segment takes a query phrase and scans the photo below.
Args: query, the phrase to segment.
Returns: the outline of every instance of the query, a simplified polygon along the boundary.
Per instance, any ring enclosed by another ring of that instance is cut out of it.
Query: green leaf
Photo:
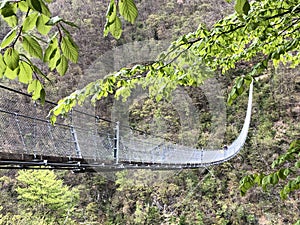
[[[8,68],[10,68],[13,72],[19,65],[19,52],[13,48],[9,48],[5,51],[4,56],[4,60]]]
[[[51,13],[48,7],[44,2],[45,1],[41,1],[42,13],[43,14],[49,18],[51,17]]]
[[[242,87],[244,83],[244,79],[241,77],[239,77],[236,82],[236,85],[237,89],[241,88]]]
[[[292,225],[300,225],[300,220],[297,221],[297,222]]]
[[[235,7],[235,11],[240,15],[244,14],[247,15],[250,9],[250,5],[248,1],[249,0],[237,0]]]
[[[262,180],[262,187],[265,191],[267,186],[267,185],[272,184],[272,175],[269,175],[265,176]]]
[[[30,6],[31,8],[41,13],[42,13],[42,9],[41,2],[40,0],[29,0]]]
[[[18,24],[18,17],[15,15],[9,17],[3,18],[6,23],[11,27],[13,28],[17,26]]]
[[[77,47],[69,36],[64,36],[66,37],[63,37],[61,45],[62,51],[66,58],[70,60],[75,63],[77,63],[78,59],[78,47]]]
[[[57,118],[54,114],[50,117],[50,121],[53,126],[56,122]]]
[[[300,139],[298,140],[293,141],[290,145],[289,151],[294,150],[294,149],[299,152],[300,152]]]
[[[62,22],[72,27],[75,27],[79,29],[80,27],[74,23],[70,21],[63,20]]]
[[[246,15],[248,15],[248,13],[250,10],[250,5],[248,1],[249,0],[247,0],[244,5],[243,8],[243,13]]]
[[[117,39],[119,39],[121,37],[122,33],[122,24],[120,18],[117,16],[115,20],[111,25],[109,30],[112,35]]]
[[[37,18],[38,18],[38,14],[39,13],[35,12],[33,13],[32,13],[26,17],[23,23],[23,26],[22,31],[26,32],[33,29],[35,27]]]
[[[21,1],[16,4],[18,4],[18,8],[23,12],[27,12],[28,11],[28,7],[29,7],[27,2],[25,1]]]
[[[291,170],[288,168],[286,168],[283,173],[286,177],[290,174]]]
[[[32,93],[32,99],[36,100],[40,98],[40,94],[42,89],[43,89],[43,87],[39,80],[35,79],[36,80],[32,80],[30,84],[29,84],[27,89],[28,93]]]
[[[47,21],[46,25],[48,25],[52,26],[63,20],[63,19],[58,16],[56,16],[51,18]]]
[[[249,87],[253,80],[251,76],[248,76],[244,77],[244,83]]]
[[[237,94],[238,91],[236,87],[234,86],[231,91],[229,95],[228,94],[228,98],[227,101],[228,105],[232,105],[233,101],[238,97],[238,92]]]
[[[244,91],[244,86],[240,86],[240,88],[237,88],[237,93],[238,95],[242,95],[242,94]]]
[[[62,22],[70,26],[78,28],[80,27],[78,26],[74,23],[70,21],[67,21],[63,19],[58,16],[54,16],[56,17],[52,17],[46,24],[46,25],[50,25],[52,26],[60,22]]]
[[[117,8],[114,0],[111,0],[110,3],[108,10],[106,14],[106,23],[104,29],[104,36],[107,36],[109,32],[110,33],[117,39],[121,37],[122,31],[122,24],[120,19],[117,15]]]
[[[46,93],[44,88],[42,88],[40,92],[40,96],[41,104],[44,105],[46,96]]]
[[[11,29],[3,39],[1,45],[1,47],[2,49],[8,46],[12,43],[16,36],[16,33],[17,27],[13,28],[15,29]]]
[[[24,36],[23,37],[23,46],[26,51],[32,56],[41,59],[43,59],[43,53],[42,49],[40,45],[35,39],[28,35]]]
[[[50,56],[51,56],[53,52],[57,50],[57,46],[56,48],[53,44],[49,44],[45,51],[44,57],[43,60],[45,62],[49,62],[50,58]]]
[[[8,67],[6,67],[5,74],[4,73],[5,77],[6,77],[12,80],[14,80],[18,75],[19,71],[19,67],[18,67],[14,70],[12,70]]]
[[[6,69],[6,65],[4,61],[3,57],[0,53],[0,78],[2,78],[4,74]]]
[[[264,178],[264,174],[255,174],[255,178],[254,181],[257,185],[261,186],[262,184],[262,179]]]
[[[271,181],[273,185],[276,185],[278,182],[279,181],[277,173],[273,173]]]
[[[20,70],[18,76],[18,78],[21,83],[28,84],[30,81],[31,83],[32,78],[32,74],[33,72],[31,66],[27,64],[28,63],[22,61],[21,63],[20,61]]]
[[[53,27],[51,26],[46,25],[47,23],[48,20],[49,22],[49,17],[46,16],[42,14],[37,18],[36,24],[37,30],[43,35],[47,35],[51,29]]]
[[[55,69],[58,63],[59,58],[60,60],[60,54],[61,56],[59,49],[55,49],[51,54],[49,58],[49,61],[48,66],[51,71]]]
[[[6,4],[4,4],[4,5],[1,9],[0,11],[2,16],[5,18],[15,16],[16,14],[16,6],[14,4],[8,3]]]
[[[288,177],[287,176],[286,177],[284,173],[285,169],[279,169],[281,170],[277,171],[277,174],[280,179],[284,180]]]
[[[117,15],[117,8],[115,2],[115,0],[111,0],[110,3],[108,10],[106,14],[107,22],[113,22],[115,19]]]
[[[54,56],[59,46],[58,44],[58,40],[55,36],[54,38],[52,38],[50,42],[49,41],[48,46],[45,51],[43,61],[45,62],[49,62],[49,60],[51,60]]]
[[[119,3],[119,11],[120,13],[124,18],[126,20],[133,24],[135,21],[138,15],[138,11],[135,4],[133,0],[120,0]]]
[[[286,199],[287,198],[287,194],[283,188],[280,192],[280,196],[282,199]]]
[[[48,7],[44,2],[43,0],[29,0],[28,3],[29,3],[29,7],[34,10],[42,14],[43,14],[48,17],[51,17],[51,13]]]
[[[68,68],[68,61],[67,59],[63,54],[58,62],[59,63],[56,68],[59,74],[63,76],[66,72]]]

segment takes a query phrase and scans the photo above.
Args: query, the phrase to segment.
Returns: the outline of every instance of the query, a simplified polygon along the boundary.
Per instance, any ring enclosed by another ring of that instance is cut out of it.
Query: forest
[[[75,0],[2,0],[0,8],[1,15],[0,26],[0,84],[32,95],[32,101],[52,100],[59,103],[50,113],[52,122],[76,105],[82,110],[90,110],[98,116],[108,119],[119,118],[114,110],[128,110],[127,124],[136,129],[198,148],[219,148],[230,144],[238,135],[243,125],[248,101],[249,80],[254,80],[254,91],[251,124],[246,142],[240,153],[229,161],[203,168],[170,171],[138,170],[126,170],[115,172],[74,173],[70,171],[54,170],[0,170],[0,224],[170,224],[175,225],[214,224],[218,225],[235,224],[300,224],[300,116],[299,35],[300,29],[298,0],[284,1],[266,0],[260,1],[190,0],[123,0],[119,1]],[[223,111],[216,107],[216,97],[224,103]],[[176,90],[184,94],[173,103]],[[180,113],[181,108],[186,110],[183,118]],[[217,90],[219,96],[209,96]],[[196,114],[196,121],[191,119]]]

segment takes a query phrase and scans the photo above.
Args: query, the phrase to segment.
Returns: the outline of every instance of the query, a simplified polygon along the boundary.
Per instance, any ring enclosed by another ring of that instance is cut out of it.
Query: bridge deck
[[[47,113],[49,108],[53,107],[53,103],[42,106],[35,103],[34,106],[28,96],[20,96],[20,92],[15,95],[0,92],[0,168],[24,169],[28,168],[51,169],[61,169],[72,170],[76,172],[93,171],[112,171],[126,169],[178,170],[179,169],[204,167],[215,164],[219,164],[232,158],[240,151],[245,142],[250,124],[252,101],[253,83],[251,83],[249,95],[247,111],[243,127],[239,135],[234,142],[225,149],[209,150],[191,148],[191,147],[177,145],[156,137],[127,133],[123,131],[119,136],[119,125],[112,121],[104,120],[100,123],[97,117],[81,112],[76,111],[65,120],[61,120],[53,127],[47,118]],[[77,116],[76,123],[72,120]]]

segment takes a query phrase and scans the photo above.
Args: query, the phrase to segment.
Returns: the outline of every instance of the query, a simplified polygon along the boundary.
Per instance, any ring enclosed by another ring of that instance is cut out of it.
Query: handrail
[[[124,154],[121,156],[123,163],[130,162],[138,162],[142,161],[145,163],[149,163],[167,165],[167,164],[178,165],[185,167],[185,165],[193,165],[196,167],[205,167],[209,165],[213,165],[222,163],[229,160],[235,156],[241,150],[245,143],[247,136],[250,124],[252,107],[253,91],[253,80],[250,85],[248,101],[247,110],[243,126],[241,131],[238,137],[227,148],[210,150],[202,149],[201,150],[184,146],[182,146],[168,142],[161,143],[161,142],[156,143],[146,142],[141,140],[137,140],[133,141],[133,145],[136,145],[134,150],[131,146],[127,145],[128,150],[124,149]],[[145,144],[150,143],[142,148],[136,147],[141,143]],[[157,156],[153,161],[153,155]],[[170,151],[171,148],[174,151]],[[125,145],[127,143],[122,143]]]
[[[47,166],[59,169],[78,169],[94,168],[100,171],[115,169],[119,170],[124,169],[160,169],[167,170],[205,167],[211,165],[219,164],[229,160],[239,153],[245,143],[249,130],[251,117],[253,94],[253,80],[250,85],[247,110],[243,126],[239,135],[227,148],[213,150],[197,149],[185,146],[181,146],[159,138],[154,135],[150,141],[144,138],[139,138],[129,134],[130,138],[127,142],[121,135],[112,136],[105,135],[109,130],[105,131],[105,134],[101,132],[91,132],[90,127],[80,127],[68,124],[63,124],[57,123],[56,126],[49,129],[50,121],[19,112],[13,112],[0,108],[0,120],[5,121],[2,126],[6,128],[0,132],[0,136],[6,143],[10,141],[7,146],[12,148],[8,151],[0,152],[0,169],[12,164],[16,168],[26,168],[38,166]],[[38,147],[46,151],[37,152],[38,157],[41,161],[37,160],[37,157],[32,158],[32,152],[27,152],[26,149],[32,149]],[[33,137],[31,133],[31,126],[37,122],[40,126],[37,132],[38,137]],[[20,126],[19,129],[23,132],[15,133],[16,126]],[[71,128],[72,137],[68,137],[67,131]],[[118,138],[116,147],[113,143],[113,138]],[[36,138],[37,143],[33,142],[31,138]],[[117,150],[114,159],[114,146]],[[74,140],[75,142],[76,149],[74,151]],[[15,117],[17,121],[13,120]],[[13,149],[16,150],[14,154]]]

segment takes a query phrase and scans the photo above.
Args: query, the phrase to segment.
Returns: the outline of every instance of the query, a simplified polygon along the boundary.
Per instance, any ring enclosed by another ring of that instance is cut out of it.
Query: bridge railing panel
[[[66,157],[70,158],[76,157],[76,153],[74,149],[74,140],[70,131],[71,127],[69,118],[60,118],[59,117],[54,127],[49,121],[47,117],[49,110],[56,105],[48,101],[42,106],[38,101],[34,102],[27,94],[4,89],[0,89],[0,143],[2,142],[0,149],[1,152],[16,154],[22,154],[44,156]]]
[[[89,112],[84,113],[77,111],[72,111],[72,123],[76,132],[76,137],[81,154],[82,158],[91,160],[100,163],[108,163],[106,162],[112,163],[114,160],[114,146],[115,148],[114,138],[115,134],[114,127],[115,124],[109,121],[102,120],[98,118],[92,114],[93,112],[87,113]]]

